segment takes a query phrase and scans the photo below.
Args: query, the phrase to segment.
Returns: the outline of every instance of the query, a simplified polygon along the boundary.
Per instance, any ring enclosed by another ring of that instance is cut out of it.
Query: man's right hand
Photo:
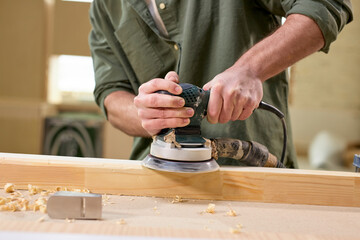
[[[178,75],[172,71],[167,74],[164,79],[158,78],[153,79],[141,85],[139,89],[139,94],[134,99],[134,103],[137,109],[140,120],[143,128],[152,136],[158,133],[165,128],[170,128],[183,127],[189,124],[190,122],[189,118],[193,116],[194,112],[192,108],[185,108],[184,106],[185,102],[183,98],[169,95],[156,93],[155,91],[164,90],[175,95],[181,94],[182,88],[178,85],[179,81]]]

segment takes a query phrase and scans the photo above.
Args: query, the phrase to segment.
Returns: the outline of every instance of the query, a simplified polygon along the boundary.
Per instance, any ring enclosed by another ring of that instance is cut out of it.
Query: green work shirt
[[[342,0],[190,0],[155,0],[158,10],[168,33],[168,37],[163,37],[159,32],[144,0],[93,0],[90,11],[92,29],[89,39],[94,64],[96,84],[94,93],[97,104],[106,112],[103,103],[106,96],[115,91],[127,91],[137,95],[139,86],[154,78],[162,78],[170,71],[177,71],[181,82],[194,84],[201,87],[217,75],[233,65],[245,51],[277,29],[281,24],[281,18],[296,13],[305,15],[313,19],[322,31],[325,41],[322,51],[327,52],[331,43],[335,40],[338,33],[352,18],[350,1]],[[225,124],[209,124],[205,119],[201,125],[203,137],[216,138],[225,137],[256,141],[264,145],[280,159],[282,148],[282,125],[275,115],[257,109],[246,121],[232,121]],[[292,138],[288,107],[288,79],[285,71],[263,82],[263,100],[277,107],[284,113],[288,130],[288,144],[285,162],[288,167],[296,167],[295,153]],[[149,152],[151,138],[135,137],[130,159],[143,159]],[[218,159],[221,165],[239,165],[239,163],[230,159]]]

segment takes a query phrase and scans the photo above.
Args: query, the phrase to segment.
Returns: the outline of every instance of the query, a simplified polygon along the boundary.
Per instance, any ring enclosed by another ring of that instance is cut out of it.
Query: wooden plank
[[[249,168],[237,169],[231,169],[223,168],[223,198],[230,200],[247,200],[274,203],[309,204],[316,205],[339,206],[360,206],[360,190],[359,186],[360,174],[345,172],[317,171],[313,170],[287,169],[271,169],[259,168],[253,169]]]
[[[170,197],[178,195],[185,198],[204,199],[250,201],[277,203],[289,203],[336,206],[347,206],[360,207],[359,187],[360,179],[360,174],[347,172],[338,172],[285,169],[255,168],[223,168],[219,171],[205,174],[197,173],[190,174],[168,173],[156,171],[142,167],[140,161],[66,157],[16,154],[0,153],[0,184],[11,182],[21,189],[26,189],[28,184],[34,184],[49,189],[59,186],[64,186],[76,188],[87,188],[94,192],[100,193],[145,196]]]

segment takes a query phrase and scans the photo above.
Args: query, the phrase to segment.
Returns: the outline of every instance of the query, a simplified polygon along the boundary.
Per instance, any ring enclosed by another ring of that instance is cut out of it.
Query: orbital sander
[[[151,169],[169,172],[183,172],[187,173],[206,172],[210,172],[218,170],[219,166],[216,160],[220,157],[226,157],[239,161],[248,166],[273,167],[284,167],[283,162],[286,146],[286,127],[283,114],[276,108],[262,101],[258,108],[264,109],[273,112],[282,120],[284,133],[284,143],[282,155],[280,161],[272,154],[268,150],[265,146],[253,141],[244,141],[237,139],[222,138],[216,139],[207,139],[201,136],[201,121],[206,117],[210,91],[206,91],[194,85],[186,83],[179,83],[183,91],[179,96],[185,100],[185,107],[190,107],[194,109],[194,114],[190,119],[190,123],[184,127],[163,129],[158,134],[153,137],[150,152],[142,162],[143,166]],[[174,95],[166,91],[159,91],[156,93]]]

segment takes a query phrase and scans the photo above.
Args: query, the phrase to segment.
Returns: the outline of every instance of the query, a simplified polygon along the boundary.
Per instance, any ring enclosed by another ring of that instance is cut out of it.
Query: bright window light
[[[64,55],[60,55],[58,58],[58,69],[59,79],[58,86],[60,91],[88,92],[92,92],[95,86],[94,81],[94,76],[93,65],[91,57],[78,56]]]
[[[64,55],[57,56],[52,56],[50,63],[49,88],[49,101],[52,103],[78,102],[87,101],[93,101],[93,97],[92,93],[95,86],[93,65],[91,57],[82,56]]]

